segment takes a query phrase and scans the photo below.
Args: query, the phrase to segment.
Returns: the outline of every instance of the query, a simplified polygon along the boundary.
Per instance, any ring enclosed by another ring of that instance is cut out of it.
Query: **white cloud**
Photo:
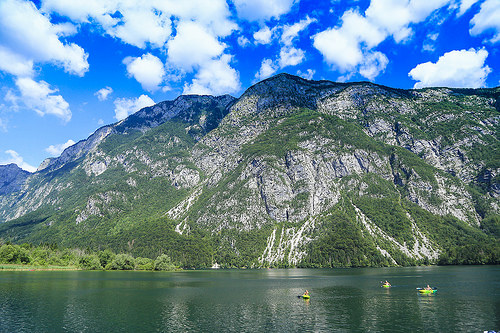
[[[111,31],[113,36],[117,37],[128,44],[136,46],[140,48],[145,48],[147,43],[151,44],[154,47],[162,47],[171,34],[171,22],[168,13],[156,11],[152,8],[145,8],[141,6],[131,7],[120,9],[123,16],[122,24],[116,25]]]
[[[184,87],[184,94],[215,95],[221,95],[227,93],[232,93],[237,92],[240,88],[240,84],[238,72],[232,68],[229,64],[232,56],[224,55],[219,59],[213,60],[203,65],[197,73],[191,84],[186,84]]]
[[[14,163],[15,164],[19,167],[25,170],[34,173],[37,169],[37,168],[31,165],[24,161],[24,160],[16,151],[12,150],[8,150],[4,152],[9,155],[10,155],[10,157],[6,159],[0,160],[0,164],[3,165]]]
[[[313,36],[313,44],[316,49],[318,49],[323,56],[326,62],[334,66],[343,72],[351,70],[361,62],[363,58],[363,54],[356,40],[336,29],[328,29]]]
[[[299,70],[297,71],[297,75],[303,78],[308,80],[312,80],[314,75],[316,72],[315,70],[311,69],[307,69],[306,73]]]
[[[277,65],[275,65],[271,59],[264,59],[261,64],[260,70],[256,73],[255,77],[257,81],[260,81],[265,79],[271,76],[276,73],[279,68]]]
[[[108,96],[113,92],[113,89],[110,87],[105,87],[96,92],[94,95],[96,95],[99,101],[103,101],[107,100]]]
[[[160,59],[153,55],[148,53],[140,57],[128,57],[123,60],[123,63],[126,64],[128,75],[135,78],[142,86],[146,90],[153,92],[159,89],[159,86],[162,82],[165,76],[165,71],[164,66]]]
[[[31,1],[9,0],[0,1],[0,38],[2,46],[8,49],[11,56],[15,55],[19,56],[19,61],[38,62],[48,62],[63,67],[66,72],[80,76],[82,76],[88,71],[89,65],[87,61],[88,55],[81,47],[73,43],[65,44],[58,39],[61,37],[76,32],[76,29],[68,23],[59,25],[51,23],[48,17],[42,15]],[[10,70],[10,73],[15,75],[26,74],[26,68]]]
[[[365,15],[373,24],[382,29],[389,35],[391,35],[397,43],[404,41],[412,35],[413,31],[408,25],[424,21],[432,12],[450,3],[450,0],[435,0],[431,1],[413,0],[406,1],[394,0],[372,0],[368,9],[366,10]]]
[[[225,0],[213,0],[209,1],[203,0],[177,1],[154,0],[150,1],[92,0],[44,0],[42,9],[47,12],[55,12],[67,16],[76,22],[84,23],[97,22],[103,29],[106,34],[118,38],[124,42],[142,48],[148,45],[154,48],[161,48],[171,38],[172,28],[177,22],[196,22],[215,35],[223,37],[228,36],[232,31],[237,29],[237,25],[229,19],[231,15],[228,5]],[[175,16],[174,22],[170,19]]]
[[[382,53],[377,51],[377,52],[370,53],[364,57],[363,61],[360,65],[359,69],[359,73],[364,77],[370,80],[374,80],[380,73],[384,71],[389,61],[387,57]]]
[[[313,45],[323,56],[325,61],[335,69],[343,73],[350,72],[341,78],[348,78],[357,72],[368,79],[372,80],[380,73],[384,71],[388,63],[387,57],[381,53],[372,50],[391,35],[396,43],[406,42],[412,35],[413,31],[410,25],[424,20],[436,10],[450,3],[450,0],[438,0],[432,1],[410,0],[405,1],[397,0],[372,0],[364,15],[350,9],[343,13],[341,26],[334,28],[330,28],[313,36]]]
[[[145,95],[141,95],[140,97],[136,98],[119,98],[114,101],[115,109],[115,119],[120,120],[125,119],[128,115],[132,114],[145,107],[154,105],[155,103],[149,96]]]
[[[461,0],[460,3],[458,16],[460,16],[467,12],[474,4],[480,1],[481,0]]]
[[[269,44],[271,41],[273,31],[267,26],[265,26],[253,34],[253,37],[255,41],[255,44]]]
[[[422,49],[429,52],[434,52],[435,50],[435,43],[438,37],[439,37],[439,33],[431,33],[427,35],[426,39],[423,44]]]
[[[72,115],[68,104],[61,95],[55,95],[53,94],[59,90],[55,89],[51,89],[48,83],[44,81],[37,82],[30,78],[16,78],[16,84],[21,93],[21,97],[16,101],[20,101],[26,105],[26,107],[35,111],[42,116],[47,114],[51,114],[56,116],[67,122],[70,120]]]
[[[75,142],[71,139],[66,142],[61,144],[51,145],[49,147],[45,148],[45,151],[49,153],[50,155],[54,157],[56,156],[60,156],[63,151],[67,148],[75,144]]]
[[[259,21],[268,20],[272,18],[279,18],[280,16],[289,12],[294,4],[295,4],[296,0],[233,0],[237,12],[239,17],[246,20],[251,21]]]
[[[481,8],[479,12],[472,18],[471,23],[472,26],[470,30],[470,34],[474,36],[480,35],[489,32],[493,33],[493,35],[489,41],[492,43],[500,42],[500,1],[496,0],[487,0],[481,4]]]
[[[43,0],[42,11],[69,17],[73,22],[96,25],[102,29],[102,33],[116,38],[125,43],[142,48],[149,47],[167,51],[166,67],[160,70],[160,62],[155,60],[150,56],[126,60],[127,68],[130,75],[140,82],[144,89],[151,91],[158,89],[164,80],[170,81],[179,76],[183,79],[187,73],[193,73],[201,77],[218,62],[224,63],[222,58],[228,46],[220,40],[228,36],[234,31],[238,29],[238,25],[232,21],[228,3],[224,0],[192,0],[186,1],[158,0],[144,1],[122,0],[110,0],[106,1],[96,0]],[[246,39],[240,38],[240,45],[245,45]],[[166,84],[161,90],[170,89]],[[170,74],[171,68],[174,73]]]
[[[172,64],[184,70],[189,71],[193,70],[196,67],[221,55],[226,47],[225,44],[221,43],[201,25],[193,22],[181,22],[177,28],[177,35],[168,42],[168,61]]]
[[[316,21],[316,19],[312,19],[308,17],[306,17],[306,19],[300,21],[292,25],[286,25],[283,27],[283,31],[280,39],[281,43],[287,46],[291,46],[293,44],[293,40],[297,37],[300,32],[307,28],[309,24]]]
[[[9,49],[4,47],[0,44],[0,70],[16,76],[33,76],[33,60],[28,60],[18,54],[12,53]]]
[[[250,42],[248,38],[244,36],[239,36],[237,40],[239,46],[243,48],[250,44]]]
[[[305,57],[305,54],[303,50],[294,48],[295,47],[285,47],[281,49],[280,53],[280,57],[278,61],[280,68],[283,68],[287,66],[293,66],[297,65],[302,62]]]
[[[486,79],[491,70],[485,63],[488,53],[485,49],[476,50],[471,49],[467,50],[457,50],[446,53],[438,59],[436,63],[429,62],[423,63],[418,65],[409,72],[409,76],[413,79],[418,81],[413,87],[420,88],[434,86],[459,87],[464,87],[473,88],[484,87]]]

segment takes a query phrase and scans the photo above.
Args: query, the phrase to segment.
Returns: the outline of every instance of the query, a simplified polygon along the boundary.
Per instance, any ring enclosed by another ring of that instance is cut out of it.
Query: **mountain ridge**
[[[492,254],[484,254],[490,262],[498,249],[499,183],[498,134],[500,88],[471,90],[442,88],[410,90],[395,89],[370,83],[336,83],[328,81],[310,81],[284,73],[250,86],[239,98],[228,96],[182,96],[142,110],[115,124],[102,127],[85,141],[81,141],[26,180],[22,191],[0,196],[0,219],[7,222],[0,225],[0,237],[18,241],[51,241],[68,246],[83,244],[96,248],[127,249],[145,256],[161,249],[183,264],[204,267],[220,262],[224,267],[298,265],[314,266],[399,265],[433,261],[454,251],[483,242]],[[456,240],[450,240],[449,230],[457,230]]]

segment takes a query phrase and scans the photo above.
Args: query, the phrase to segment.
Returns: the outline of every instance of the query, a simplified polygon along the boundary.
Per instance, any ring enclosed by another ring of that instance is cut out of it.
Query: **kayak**
[[[392,286],[390,285],[383,285],[381,287],[385,288],[389,288]]]
[[[418,291],[422,294],[427,294],[436,293],[437,291],[437,289],[427,290],[429,289],[418,289]]]
[[[310,299],[310,295],[303,294],[302,297],[302,298],[306,299]]]

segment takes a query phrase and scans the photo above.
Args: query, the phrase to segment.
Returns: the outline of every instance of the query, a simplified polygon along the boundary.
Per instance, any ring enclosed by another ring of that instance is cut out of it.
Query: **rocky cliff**
[[[87,139],[65,150],[59,158],[46,161],[33,176],[24,179],[21,186],[0,195],[0,218],[5,222],[0,229],[0,236],[17,241],[50,241],[69,246],[114,247],[147,255],[161,249],[185,264],[195,261],[201,267],[217,263],[226,266],[348,266],[408,264],[436,261],[439,256],[467,245],[488,244],[488,249],[498,249],[499,180],[499,154],[500,89],[445,89],[400,90],[367,83],[339,83],[305,80],[285,73],[253,85],[238,99],[228,96],[184,96],[143,109],[120,122],[100,129]]]

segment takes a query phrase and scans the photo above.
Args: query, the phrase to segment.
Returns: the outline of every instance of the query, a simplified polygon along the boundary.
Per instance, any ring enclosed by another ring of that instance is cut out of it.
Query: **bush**
[[[115,257],[111,262],[106,265],[105,269],[108,270],[133,270],[135,267],[135,261],[133,257],[131,255],[127,254],[119,254],[115,256]]]
[[[98,270],[102,269],[98,256],[94,254],[92,254],[81,257],[79,261],[79,265],[82,269],[93,270]]]
[[[106,250],[100,251],[98,254],[99,259],[100,261],[100,265],[103,267],[105,267],[115,259],[116,254],[111,251],[112,250],[107,249]]]
[[[19,263],[19,253],[18,248],[17,250],[15,246],[8,244],[10,245],[4,245],[0,247],[0,261],[1,263],[12,264]]]
[[[154,268],[154,260],[149,258],[145,258],[139,257],[135,259],[136,269],[141,270],[153,270]]]
[[[154,262],[154,269],[157,270],[166,271],[170,271],[175,269],[175,266],[168,255],[163,254],[159,256],[158,256]]]

